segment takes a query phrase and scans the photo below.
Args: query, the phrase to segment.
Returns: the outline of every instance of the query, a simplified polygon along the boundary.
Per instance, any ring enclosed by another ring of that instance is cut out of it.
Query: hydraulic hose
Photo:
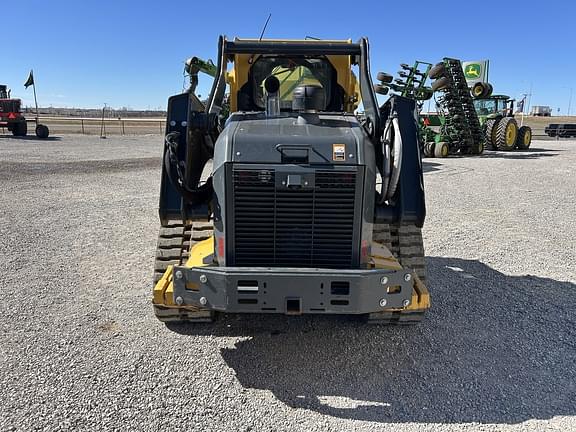
[[[182,196],[184,200],[194,205],[208,202],[213,195],[212,176],[209,177],[205,183],[200,185],[195,188],[189,188],[186,183],[185,178],[185,167],[182,166],[178,158],[178,144],[179,132],[171,132],[165,136],[166,151],[164,157],[164,166],[170,182],[173,186]]]
[[[381,175],[382,175],[382,185],[381,192],[379,196],[379,204],[383,204],[386,200],[387,192],[390,184],[391,170],[391,162],[390,155],[391,157],[392,121],[387,121],[385,131],[384,129],[382,144],[383,142],[383,163]]]
[[[394,133],[394,142],[391,153],[392,153],[392,166],[390,178],[390,183],[386,195],[386,199],[389,200],[393,197],[397,189],[399,181],[402,164],[402,140],[400,128],[398,118],[394,117],[392,120],[392,122]]]

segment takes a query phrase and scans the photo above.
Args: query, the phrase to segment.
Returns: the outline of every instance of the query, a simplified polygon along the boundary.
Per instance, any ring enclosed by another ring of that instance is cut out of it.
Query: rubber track
[[[422,235],[421,229],[413,225],[405,224],[375,224],[373,231],[373,240],[385,245],[398,260],[403,267],[414,270],[422,282],[426,284],[426,268]],[[410,325],[418,323],[423,319],[426,311],[387,311],[369,314],[367,322],[375,324],[400,325]]]
[[[179,265],[183,264],[187,261],[191,247],[198,242],[208,239],[213,235],[213,222],[194,222],[193,225],[185,225],[180,221],[170,221],[168,225],[160,227],[157,245],[153,281],[153,287],[159,281],[169,265]],[[154,306],[154,310],[157,318],[163,322],[186,321],[206,322],[212,320],[212,313],[206,310],[191,311],[174,308],[162,308]]]

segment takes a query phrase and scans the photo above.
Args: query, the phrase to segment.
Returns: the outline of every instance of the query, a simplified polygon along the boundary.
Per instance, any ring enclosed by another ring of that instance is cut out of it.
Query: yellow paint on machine
[[[194,307],[177,306],[174,302],[173,295],[173,266],[169,266],[164,274],[155,287],[153,293],[153,303],[158,306],[162,306],[185,309],[198,310]],[[371,249],[370,269],[378,269],[401,270],[404,269],[399,262],[385,246],[373,241]],[[188,260],[185,264],[185,267],[202,267],[207,266],[204,259],[214,254],[214,239],[211,237],[198,243],[193,246]],[[430,294],[426,287],[415,274],[411,304],[407,308],[401,309],[389,309],[392,310],[424,310],[430,308]],[[195,289],[192,285],[189,289]]]
[[[174,303],[173,292],[173,286],[172,282],[173,278],[173,266],[168,266],[168,267],[161,279],[156,284],[153,291],[153,304],[161,306],[167,306],[184,309],[197,310],[195,307],[185,307],[179,306]],[[213,243],[214,243],[213,237],[211,237],[194,245],[191,251],[190,257],[185,264],[186,267],[202,267],[207,265],[204,262],[204,258],[214,253]],[[194,289],[194,287],[189,288]]]
[[[326,57],[335,69],[338,83],[345,92],[345,111],[352,113],[357,108],[360,101],[360,93],[358,81],[351,69],[351,58],[347,55],[327,55]],[[233,68],[226,71],[226,80],[230,87],[230,109],[232,113],[238,110],[238,102],[237,98],[239,90],[247,83],[249,76],[249,72],[253,64],[260,56],[247,54],[237,54],[228,59],[233,62]],[[264,41],[281,42],[295,42],[313,44],[319,42],[314,40],[274,40],[270,39]],[[347,40],[322,40],[323,44],[325,42],[344,44],[350,44],[353,42],[349,39]],[[253,39],[235,39],[245,41],[258,41]]]

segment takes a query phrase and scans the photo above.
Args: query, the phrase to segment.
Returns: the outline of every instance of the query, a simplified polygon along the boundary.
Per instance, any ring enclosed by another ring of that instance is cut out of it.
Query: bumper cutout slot
[[[330,301],[331,305],[338,306],[346,306],[350,303],[349,302],[348,300],[335,299]]]
[[[350,283],[347,281],[332,281],[331,284],[331,295],[348,296],[350,293]]]
[[[288,314],[292,314],[296,315],[302,313],[301,299],[299,298],[289,298],[287,299],[286,300],[286,313]]]
[[[254,298],[240,298],[242,299],[238,299],[238,304],[257,304],[258,302],[258,300]]]
[[[238,280],[237,285],[237,290],[238,294],[257,294],[259,290],[258,281],[256,280]]]

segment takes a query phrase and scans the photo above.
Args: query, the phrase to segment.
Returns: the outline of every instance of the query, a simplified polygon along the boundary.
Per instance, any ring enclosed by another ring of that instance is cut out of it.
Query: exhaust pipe
[[[280,115],[280,100],[279,93],[280,83],[278,79],[274,76],[270,76],[265,80],[264,85],[266,92],[266,117],[276,117]]]

